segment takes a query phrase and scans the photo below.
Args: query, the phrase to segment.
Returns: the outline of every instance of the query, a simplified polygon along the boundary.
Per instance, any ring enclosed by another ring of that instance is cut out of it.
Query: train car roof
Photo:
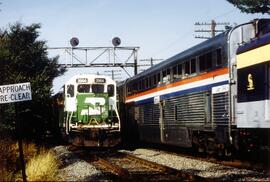
[[[162,71],[165,68],[173,65],[177,63],[175,62],[184,62],[186,59],[187,58],[194,55],[195,56],[199,55],[205,51],[208,50],[223,46],[226,44],[227,40],[228,31],[225,32],[220,34],[213,38],[209,39],[190,48],[170,58],[169,58],[158,64],[157,64],[150,68],[129,79],[129,81],[132,81],[152,74],[158,71]]]

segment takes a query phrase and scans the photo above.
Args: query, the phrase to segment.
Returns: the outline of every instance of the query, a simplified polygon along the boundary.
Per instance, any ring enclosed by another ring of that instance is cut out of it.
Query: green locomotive
[[[58,105],[60,108],[59,117],[61,133],[71,143],[78,146],[93,146],[100,147],[98,146],[109,147],[114,146],[120,143],[120,121],[116,102],[116,82],[107,76],[83,74],[85,75],[76,75],[66,82],[63,88],[64,88],[60,100],[58,96]]]

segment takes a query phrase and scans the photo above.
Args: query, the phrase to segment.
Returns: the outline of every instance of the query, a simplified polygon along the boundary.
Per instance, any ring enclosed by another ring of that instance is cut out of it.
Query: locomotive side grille
[[[224,92],[222,93],[212,94],[212,113],[213,123],[220,124],[228,124],[229,118],[229,99],[228,92]]]
[[[182,96],[174,98],[167,100],[164,109],[164,117],[166,122],[169,123],[177,123],[181,124],[181,122],[195,122],[199,123],[204,122],[206,118],[205,113],[206,97],[206,93],[204,92],[199,92],[201,93],[196,93]]]
[[[159,123],[160,113],[160,109],[158,104],[153,104],[153,123],[158,124]]]
[[[159,105],[157,104],[148,104],[146,105],[140,106],[139,113],[139,121],[140,119],[141,123],[148,124],[155,124],[153,123],[158,124],[159,122],[159,112],[160,114]]]
[[[144,118],[144,123],[152,123],[153,121],[153,104],[148,104],[144,106],[143,105],[144,116],[143,120]]]

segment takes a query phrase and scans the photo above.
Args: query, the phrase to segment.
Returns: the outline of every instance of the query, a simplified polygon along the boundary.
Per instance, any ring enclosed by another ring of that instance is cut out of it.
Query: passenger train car
[[[117,110],[116,97],[116,82],[108,77],[100,75],[95,75],[83,74],[74,76],[65,83],[63,92],[56,96],[58,107],[60,108],[59,117],[60,128],[64,137],[71,143],[78,146],[111,147],[120,143],[120,118]]]
[[[270,142],[270,103],[269,98],[270,72],[270,19],[259,19],[239,25],[227,31],[201,43],[162,62],[118,85],[119,94],[123,97],[119,98],[123,131],[123,136],[148,142],[166,144],[184,147],[192,147],[198,151],[210,154],[225,155],[230,155],[234,152],[249,152],[261,149],[269,150]]]

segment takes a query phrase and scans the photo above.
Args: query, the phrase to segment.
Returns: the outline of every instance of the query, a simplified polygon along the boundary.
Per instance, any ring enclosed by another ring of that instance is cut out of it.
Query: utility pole
[[[154,62],[161,61],[164,59],[153,59],[152,57],[149,59],[143,59],[139,61],[142,62],[150,62],[150,64],[141,64],[138,66],[148,66],[152,67],[154,64]]]
[[[120,76],[121,74],[121,70],[108,70],[104,72],[109,74],[107,75],[110,76],[111,76],[112,80],[115,80],[120,78],[118,77],[114,77],[116,76]],[[117,72],[119,73],[116,73]]]
[[[224,27],[229,25],[231,23],[226,22],[222,22],[218,23],[214,21],[216,20],[212,20],[211,23],[201,23],[197,22],[196,21],[195,26],[210,26],[210,30],[208,29],[199,29],[195,30],[195,32],[206,33],[210,33],[211,35],[211,37],[207,36],[195,36],[195,38],[208,39],[212,38],[216,36],[216,33],[220,32],[224,32],[226,29],[227,28],[221,29],[216,29],[217,26],[224,26]]]

